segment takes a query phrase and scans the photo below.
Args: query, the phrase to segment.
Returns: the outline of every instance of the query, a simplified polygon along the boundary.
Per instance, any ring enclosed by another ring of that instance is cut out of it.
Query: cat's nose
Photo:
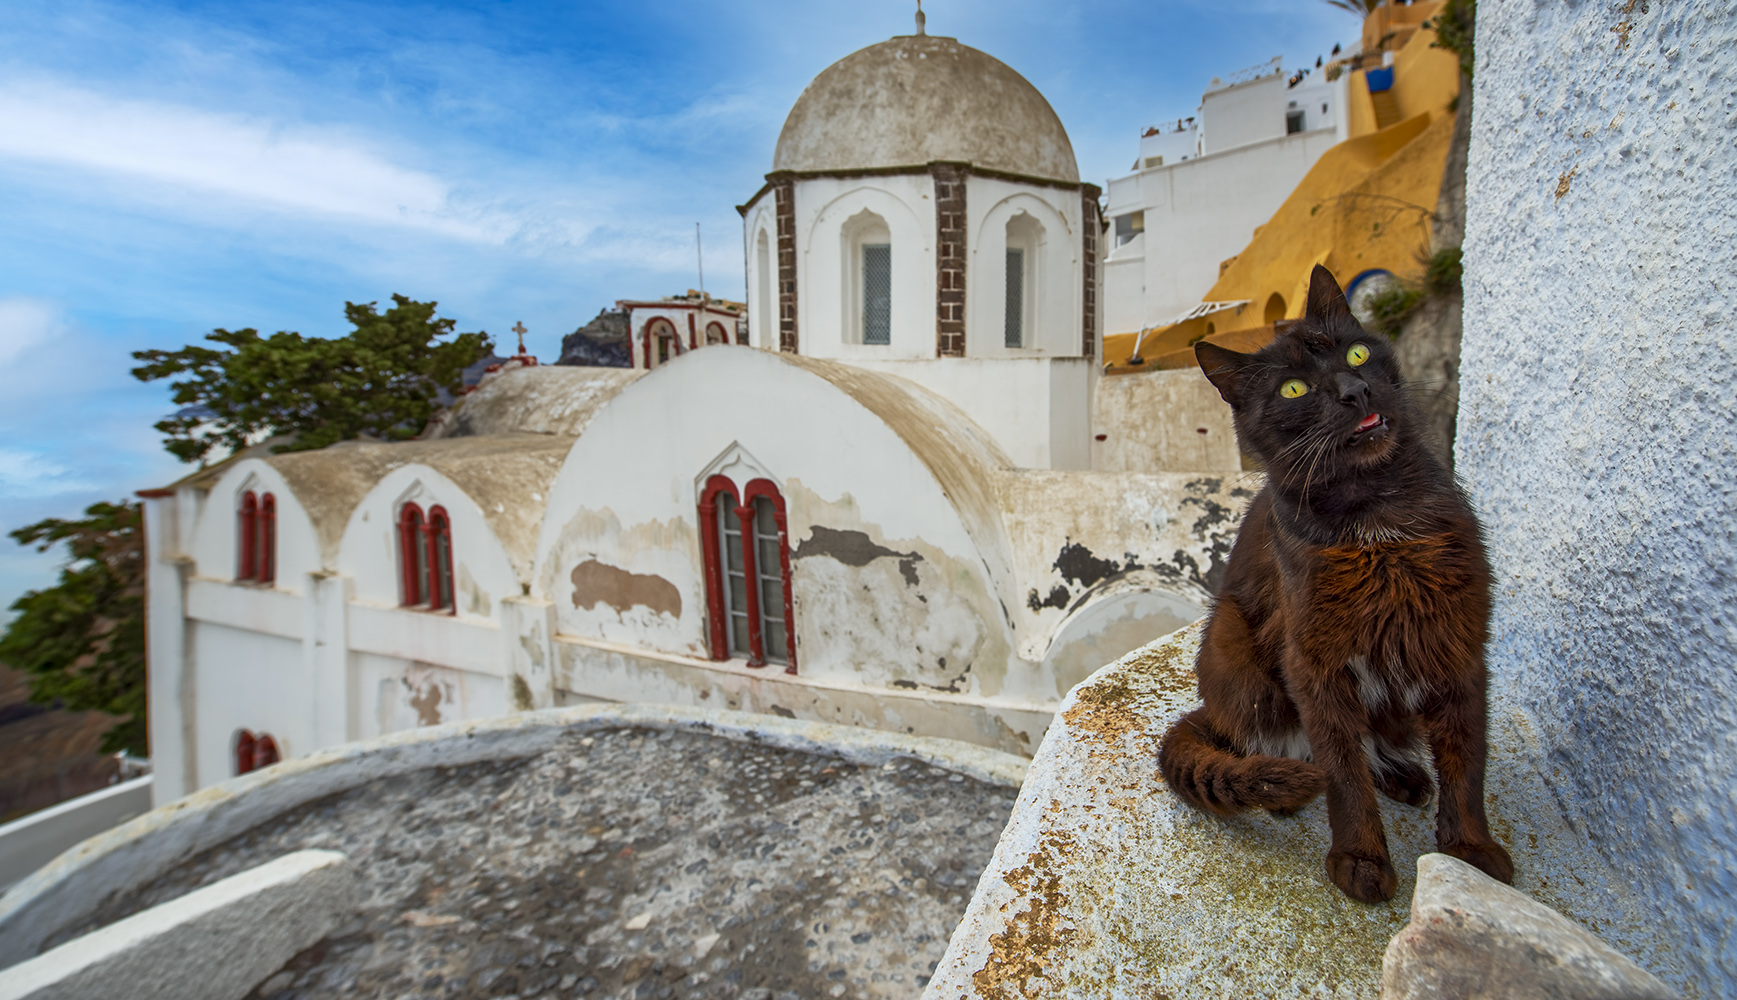
[[[1341,402],[1350,406],[1354,406],[1366,411],[1368,407],[1368,386],[1366,382],[1352,374],[1342,372],[1337,375],[1336,383],[1340,393]]]

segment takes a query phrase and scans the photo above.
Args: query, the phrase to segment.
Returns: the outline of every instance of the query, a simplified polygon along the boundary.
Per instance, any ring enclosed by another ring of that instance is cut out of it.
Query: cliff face
[[[77,712],[46,708],[27,701],[29,676],[0,664],[0,763],[0,823],[8,822],[35,811],[108,786],[118,773],[118,761],[98,750],[104,732],[119,719],[99,712]]]
[[[563,338],[561,356],[555,363],[559,365],[606,367],[630,367],[631,359],[629,317],[625,311],[610,311],[605,309],[589,323]]]

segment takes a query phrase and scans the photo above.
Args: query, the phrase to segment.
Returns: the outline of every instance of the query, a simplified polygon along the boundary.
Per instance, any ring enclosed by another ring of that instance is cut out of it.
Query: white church
[[[146,496],[151,744],[158,804],[273,760],[404,728],[596,700],[719,706],[969,741],[1030,755],[1067,689],[1106,661],[1199,616],[1217,579],[1248,495],[1227,409],[1192,370],[1103,378],[1098,362],[1105,227],[1095,186],[1081,182],[1066,130],[1041,93],[993,56],[920,29],[847,55],[815,78],[788,115],[763,186],[742,205],[747,281],[746,344],[735,331],[631,369],[510,366],[488,378],[420,441],[392,444],[348,442],[310,453],[248,453]]]

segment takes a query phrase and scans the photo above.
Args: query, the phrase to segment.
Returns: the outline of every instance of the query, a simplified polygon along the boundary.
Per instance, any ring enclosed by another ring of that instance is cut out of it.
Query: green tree
[[[132,371],[142,382],[185,375],[172,383],[174,402],[199,412],[169,417],[154,426],[165,434],[165,448],[185,462],[203,461],[216,449],[238,450],[266,435],[286,435],[291,440],[274,451],[311,450],[366,434],[382,440],[403,440],[417,435],[438,407],[440,390],[457,393],[462,369],[490,352],[493,343],[485,332],[452,335],[454,321],[435,318],[436,304],[393,295],[394,305],[381,314],[372,303],[346,303],[345,313],[354,330],[342,338],[322,339],[285,331],[264,338],[254,329],[216,330],[205,338],[230,350],[193,345],[174,351],[152,349],[133,353],[142,364]]]
[[[1476,0],[1448,0],[1438,15],[1430,24],[1437,33],[1437,40],[1432,46],[1455,52],[1459,56],[1462,73],[1468,80],[1473,74]]]
[[[1362,19],[1387,0],[1323,0],[1329,5],[1354,14]]]
[[[146,755],[144,588],[145,563],[140,505],[124,500],[117,504],[101,502],[88,507],[82,520],[49,519],[9,532],[21,544],[35,544],[42,552],[65,540],[72,555],[56,586],[24,594],[10,606],[18,615],[0,639],[0,660],[31,675],[31,701],[78,710],[96,710],[124,717],[104,734],[102,752],[124,751],[139,756]]]

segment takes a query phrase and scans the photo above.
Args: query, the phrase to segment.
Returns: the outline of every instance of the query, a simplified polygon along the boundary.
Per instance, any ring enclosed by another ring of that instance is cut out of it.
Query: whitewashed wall
[[[1737,116],[1737,10],[1726,0],[1639,4],[1508,0],[1480,5],[1465,239],[1465,315],[1456,464],[1482,515],[1497,576],[1491,662],[1494,726],[1533,750],[1538,774],[1581,836],[1551,844],[1558,853],[1585,855],[1582,872],[1612,872],[1602,908],[1574,913],[1691,997],[1737,996],[1737,871],[1737,618],[1737,463],[1737,356],[1730,347],[1737,271]]]
[[[575,444],[551,497],[541,538],[534,595],[553,601],[561,634],[699,659],[707,658],[706,599],[696,506],[705,471],[734,448],[741,454],[733,477],[739,490],[757,467],[779,484],[787,502],[801,674],[814,680],[886,687],[896,680],[945,685],[957,678],[973,693],[998,694],[1006,684],[1011,641],[978,547],[928,468],[891,427],[827,381],[776,356],[735,348],[673,362],[622,393]],[[574,569],[591,560],[642,579],[644,588],[672,587],[679,602],[575,601]],[[815,555],[813,525],[851,534],[859,566],[847,554]]]
[[[922,361],[853,362],[866,369],[894,375],[915,382],[954,404],[990,435],[1019,468],[1080,469],[1090,468],[1090,415],[1093,389],[1100,379],[1095,361],[1079,357],[1007,357],[997,358],[932,358]]]
[[[1104,333],[1128,333],[1169,320],[1202,301],[1218,279],[1220,262],[1241,252],[1251,240],[1255,229],[1267,222],[1319,158],[1342,138],[1332,126],[1284,136],[1282,104],[1277,111],[1280,136],[1238,148],[1143,171],[1108,182],[1106,216],[1112,218],[1143,210],[1146,232],[1127,243],[1107,250],[1102,288]],[[1330,86],[1342,106],[1345,76]],[[1296,303],[1288,303],[1294,316],[1301,313]],[[1114,243],[1113,228],[1105,242]]]

